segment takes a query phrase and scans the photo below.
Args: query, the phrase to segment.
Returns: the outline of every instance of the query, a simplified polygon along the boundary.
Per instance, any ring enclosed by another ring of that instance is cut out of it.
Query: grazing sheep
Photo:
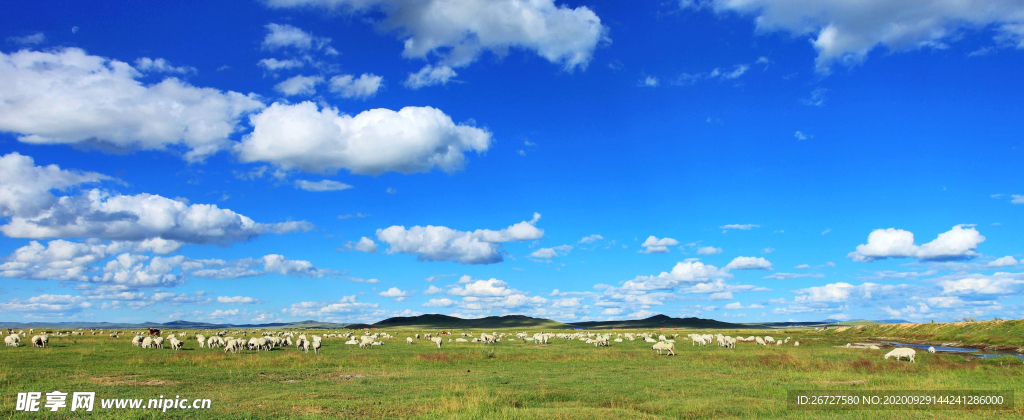
[[[141,347],[144,349],[154,348],[155,347],[153,338],[149,337],[145,337],[142,341]]]
[[[181,350],[183,346],[183,342],[176,337],[175,336],[171,336],[169,340],[169,343],[172,349],[176,351]]]
[[[163,348],[164,338],[159,336],[154,339],[154,344],[156,348]]]
[[[202,335],[196,335],[196,338],[199,344],[199,348],[204,348],[206,343],[206,337]]]
[[[761,337],[755,337],[755,340],[756,344],[763,345],[767,345],[765,340]]]
[[[406,340],[407,344],[414,344],[414,339],[411,337],[407,337]]]
[[[137,347],[141,346],[141,343],[143,338],[141,336],[135,335],[137,336],[134,336],[131,342],[132,342],[132,345]]]
[[[931,346],[926,350],[931,354],[935,354],[936,352],[935,348],[932,346]]]
[[[455,339],[455,342],[464,343],[468,343],[469,341],[465,339],[460,337]]]
[[[353,337],[354,338],[352,338],[344,343],[344,344],[349,345],[357,345],[361,342],[359,340]]]
[[[359,348],[364,348],[370,346],[372,346],[374,342],[373,338],[369,336],[362,336],[359,344]]]
[[[439,349],[441,348],[443,340],[439,337],[434,337],[436,338],[431,338],[431,341],[436,344]],[[492,338],[493,340],[493,335]]]
[[[765,343],[775,343],[776,340],[773,337],[769,336],[765,336],[764,339]]]
[[[312,343],[312,347],[314,351],[314,354],[318,354],[318,352],[322,345],[320,340],[314,340]]]
[[[885,355],[884,357],[887,361],[890,357],[894,357],[898,360],[903,358],[907,358],[910,362],[914,363],[915,359],[916,351],[910,348],[896,348]]]
[[[299,349],[307,354],[312,344],[310,341],[304,340],[302,341],[301,341]]]
[[[794,344],[794,346],[800,346],[800,342],[798,341],[797,340]]]
[[[31,341],[35,347],[41,347],[39,348],[45,347],[45,343],[42,337],[44,336],[36,335],[31,338]]]
[[[11,347],[18,347],[20,339],[18,335],[16,334],[12,334],[6,337],[5,338],[5,345]]]
[[[657,340],[654,339],[649,337],[645,337],[644,340],[645,342],[650,343],[657,343]]]
[[[674,343],[662,342],[658,342],[652,345],[651,349],[657,351],[660,356],[663,351],[667,351],[667,354],[673,356],[675,355],[674,350]]]

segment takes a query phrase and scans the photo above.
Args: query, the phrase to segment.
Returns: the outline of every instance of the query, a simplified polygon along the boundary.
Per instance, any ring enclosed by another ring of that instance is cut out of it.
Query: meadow
[[[677,335],[676,356],[659,356],[642,340],[614,343],[609,347],[597,347],[578,341],[553,338],[547,345],[515,340],[515,332],[541,332],[535,329],[498,330],[512,336],[494,344],[446,342],[441,349],[422,339],[409,346],[404,338],[422,330],[393,330],[385,345],[361,349],[340,338],[326,338],[320,354],[304,353],[294,347],[226,355],[221,349],[199,349],[191,330],[183,351],[132,347],[129,334],[116,339],[98,335],[51,337],[48,348],[33,348],[27,339],[18,348],[0,347],[0,416],[20,418],[286,418],[551,419],[774,418],[1021,418],[1024,408],[1019,399],[1010,411],[920,410],[797,410],[787,407],[787,390],[1013,390],[1017,396],[1024,395],[1024,362],[1010,357],[982,360],[959,355],[918,352],[916,363],[882,359],[887,350],[851,349],[840,347],[851,339],[841,332],[806,329],[770,330],[768,334],[800,341],[800,345],[764,346],[740,342],[736,349],[692,346],[686,334],[697,330],[632,330]],[[24,413],[14,411],[18,391],[96,391],[96,409],[91,413],[72,412],[65,408],[55,413]],[[156,398],[161,395],[212,399],[211,410],[101,410],[99,398]],[[701,330],[705,332],[747,336],[765,332]],[[455,338],[463,331],[479,335],[480,331],[455,330]],[[305,334],[322,334],[326,331],[308,330]]]

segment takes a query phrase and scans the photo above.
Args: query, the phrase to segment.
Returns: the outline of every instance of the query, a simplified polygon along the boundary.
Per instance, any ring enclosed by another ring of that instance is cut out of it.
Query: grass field
[[[658,356],[642,339],[600,348],[577,341],[557,339],[544,346],[507,338],[495,344],[445,342],[441,350],[422,340],[411,346],[404,341],[412,332],[396,330],[384,346],[362,349],[335,338],[325,339],[321,355],[305,354],[293,348],[226,354],[220,349],[199,349],[194,339],[185,340],[186,350],[177,352],[167,349],[146,350],[129,345],[130,336],[117,339],[97,336],[51,337],[49,348],[0,347],[0,416],[26,418],[278,418],[555,419],[758,418],[1021,418],[1024,408],[1018,399],[1011,412],[967,412],[960,410],[818,411],[787,409],[786,390],[1011,390],[1024,397],[1024,364],[1018,359],[970,360],[958,355],[932,355],[918,351],[917,364],[882,359],[886,351],[836,348],[849,340],[841,334],[796,329],[770,331],[771,336],[799,339],[801,346],[762,346],[741,342],[734,351],[715,346],[693,347],[684,335],[692,331],[655,331],[663,334],[680,333],[676,357]],[[212,399],[211,410],[100,410],[74,414],[66,408],[56,413],[18,413],[14,411],[17,392],[52,391],[95,391],[98,398],[156,398],[161,395]],[[756,332],[722,332],[748,336]]]

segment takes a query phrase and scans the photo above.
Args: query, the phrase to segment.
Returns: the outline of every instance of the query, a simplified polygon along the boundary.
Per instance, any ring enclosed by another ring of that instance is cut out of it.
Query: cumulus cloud
[[[41,32],[38,32],[33,34],[17,37],[11,37],[7,38],[8,42],[21,45],[37,45],[42,43],[46,40],[45,34]]]
[[[730,11],[745,15],[754,15],[758,32],[786,31],[796,36],[809,36],[817,53],[816,66],[819,72],[827,73],[833,63],[854,64],[863,62],[870,52],[880,46],[885,46],[891,51],[902,51],[923,48],[942,48],[962,35],[964,29],[995,28],[997,42],[1018,48],[1024,46],[1024,5],[1014,0],[984,0],[969,2],[930,0],[892,3],[880,0],[848,2],[824,2],[812,0],[709,0],[705,1],[682,1],[682,6],[700,8],[709,7],[720,13]]]
[[[413,293],[409,291],[403,291],[396,287],[392,287],[387,290],[383,292],[379,293],[379,296],[390,298],[394,298],[396,302],[401,302],[405,300]]]
[[[957,225],[950,230],[940,234],[932,241],[919,246],[914,243],[914,234],[905,230],[891,228],[874,230],[869,235],[867,244],[858,245],[855,251],[848,254],[854,261],[869,262],[879,259],[892,258],[915,258],[923,260],[951,260],[971,258],[977,255],[975,248],[986,239],[973,227],[966,228],[962,225]]]
[[[377,239],[389,245],[388,254],[401,253],[416,254],[419,261],[453,261],[465,264],[489,264],[504,261],[499,246],[505,242],[523,241],[540,239],[545,232],[535,226],[541,215],[536,212],[532,220],[521,222],[497,231],[485,229],[480,229],[470,232],[457,230],[442,226],[414,226],[408,229],[403,226],[393,226],[377,231]]]
[[[703,282],[732,277],[729,273],[709,264],[705,264],[699,261],[687,261],[677,263],[670,272],[663,272],[656,276],[639,276],[623,283],[621,289],[630,291],[672,290],[685,283]]]
[[[999,258],[988,263],[988,267],[1000,268],[1005,267],[1011,267],[1017,265],[1018,261],[1012,256],[1006,256]]]
[[[641,245],[643,249],[639,252],[648,254],[655,253],[668,253],[668,247],[677,245],[680,243],[675,239],[666,237],[660,239],[652,235],[647,238]]]
[[[269,58],[265,59],[261,59],[257,64],[262,67],[271,72],[274,72],[280,70],[290,69],[303,67],[305,64],[304,62],[296,59],[279,60],[275,58]]]
[[[772,266],[769,261],[762,257],[747,257],[741,256],[733,259],[730,263],[726,265],[725,269],[732,270],[771,270]]]
[[[704,247],[699,247],[697,251],[698,255],[710,255],[719,254],[723,252],[721,248],[710,246],[706,246]]]
[[[76,195],[56,197],[51,191],[65,189],[80,184],[110,179],[98,174],[63,170],[54,165],[42,167],[36,165],[31,157],[11,153],[0,159],[0,208],[0,214],[9,217],[6,224],[0,226],[0,232],[10,237],[27,238],[95,238],[132,241],[149,241],[154,246],[162,245],[157,240],[185,243],[222,244],[248,240],[265,233],[282,233],[310,229],[309,222],[288,222],[273,224],[258,223],[247,217],[230,210],[207,204],[188,204],[153,194],[119,195],[95,189]]]
[[[296,180],[295,183],[296,187],[303,190],[317,192],[334,191],[338,191],[352,188],[352,186],[338,181],[330,180],[313,181],[303,180]]]
[[[428,64],[415,73],[410,73],[403,85],[411,89],[419,89],[423,87],[446,84],[457,76],[457,73],[451,68],[447,66],[433,66]]]
[[[530,257],[549,260],[558,256],[564,255],[570,252],[573,247],[569,245],[561,245],[556,247],[546,248],[542,248],[538,249],[530,254]]]
[[[383,86],[383,77],[367,73],[365,73],[356,78],[352,75],[339,75],[335,76],[330,79],[329,87],[330,91],[344,98],[357,99],[366,99],[375,95]]]
[[[284,48],[293,48],[300,51],[304,51],[312,49],[321,50],[319,49],[329,48],[330,38],[316,37],[294,26],[286,24],[282,24],[270,23],[265,26],[267,32],[262,43],[262,47],[269,50],[276,50]]]
[[[19,141],[32,144],[78,144],[126,150],[163,150],[173,147],[185,149],[184,157],[191,161],[199,161],[231,144],[229,137],[238,131],[240,119],[246,114],[262,109],[264,105],[254,95],[192,86],[176,78],[168,78],[156,84],[146,85],[138,80],[143,73],[127,63],[91,55],[80,49],[69,48],[61,50],[43,52],[24,50],[10,54],[0,53],[0,116],[0,131],[15,133]]]
[[[303,95],[304,96],[312,95],[316,93],[316,85],[323,82],[323,78],[319,76],[308,76],[296,75],[281,82],[275,85],[274,89],[284,95],[289,96]]]
[[[364,236],[360,238],[360,240],[353,244],[349,244],[349,247],[358,251],[369,253],[376,253],[378,249],[378,244],[369,238]]]
[[[592,234],[587,236],[580,239],[578,243],[587,244],[594,243],[594,242],[605,239],[602,235],[596,234]]]
[[[433,298],[423,304],[422,306],[440,308],[445,307],[449,307],[453,306],[456,302],[450,299],[446,298]]]
[[[285,308],[282,312],[298,317],[310,317],[316,319],[322,319],[333,315],[345,313],[351,313],[360,310],[379,307],[377,303],[373,303],[359,302],[356,295],[349,295],[335,301],[328,301],[322,302],[312,301],[308,301],[292,304],[289,308]]]
[[[241,162],[270,162],[286,170],[295,169],[316,173],[330,173],[344,168],[353,173],[374,175],[391,171],[403,173],[427,172],[435,168],[451,173],[463,168],[466,152],[486,152],[491,142],[491,134],[483,129],[464,124],[455,124],[449,116],[437,109],[429,107],[406,107],[396,112],[388,109],[371,109],[350,117],[330,107],[321,109],[311,101],[290,105],[276,103],[250,118],[254,130],[234,147]]]
[[[378,23],[382,28],[398,33],[404,43],[403,57],[418,58],[438,57],[442,65],[453,67],[465,66],[476,60],[483,51],[490,51],[503,56],[507,50],[515,48],[533,51],[550,62],[560,64],[566,70],[586,67],[599,43],[606,39],[605,28],[596,14],[585,6],[573,8],[556,5],[553,0],[537,0],[526,2],[509,0],[491,1],[471,0],[406,2],[397,0],[268,0],[267,5],[277,8],[312,6],[331,9],[345,9],[374,17],[381,13],[385,16]]]
[[[184,66],[175,66],[163,58],[155,58],[143,57],[135,60],[135,68],[141,72],[164,73],[181,74],[186,75],[197,71],[194,67]]]

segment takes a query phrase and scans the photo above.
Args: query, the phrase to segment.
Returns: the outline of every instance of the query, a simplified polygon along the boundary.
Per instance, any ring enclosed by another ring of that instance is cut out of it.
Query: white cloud
[[[448,307],[453,306],[456,302],[450,299],[446,298],[432,298],[421,306],[428,307],[438,307],[436,308],[444,307]]]
[[[315,37],[299,28],[291,25],[270,23],[265,26],[268,32],[262,43],[262,47],[269,50],[275,50],[283,48],[294,48],[301,51],[313,49],[320,50],[320,49],[329,48],[330,38]]]
[[[344,98],[361,99],[366,99],[375,95],[383,86],[383,77],[367,73],[365,73],[356,78],[352,75],[339,75],[335,76],[330,79],[329,88],[331,92],[335,93]]]
[[[312,95],[316,93],[316,85],[323,82],[323,78],[319,76],[308,76],[296,75],[281,82],[275,85],[274,89],[284,95],[289,96],[303,95],[304,96]]]
[[[760,225],[754,224],[727,224],[719,227],[720,229],[727,230],[749,230],[760,227]]]
[[[656,276],[639,276],[623,283],[621,289],[627,291],[643,291],[666,290],[674,289],[685,283],[702,282],[731,277],[730,274],[714,266],[697,261],[678,262],[670,272],[663,272]]]
[[[360,240],[351,247],[358,251],[369,253],[376,253],[378,249],[378,245],[371,239],[365,236],[360,238]]]
[[[442,288],[437,287],[433,285],[431,285],[423,292],[425,296],[426,295],[432,295],[440,293],[444,291]]]
[[[240,117],[264,107],[255,95],[194,87],[176,78],[168,78],[159,83],[148,86],[137,80],[142,74],[127,63],[87,54],[81,49],[68,48],[62,50],[46,52],[23,50],[9,55],[0,53],[0,124],[0,130],[17,134],[20,142],[35,144],[69,144],[94,145],[125,150],[163,150],[176,145],[186,149],[185,159],[198,161],[230,145],[229,136],[238,131]]]
[[[593,243],[599,240],[603,240],[605,238],[601,235],[597,234],[592,234],[587,236],[580,239],[578,243],[590,244],[588,243]]]
[[[1011,197],[1011,203],[1014,204],[1024,204],[1024,195],[1012,194]]]
[[[1014,257],[1010,256],[1005,256],[1000,258],[999,258],[988,263],[988,267],[995,267],[997,268],[1014,266],[1018,264],[1018,261]]]
[[[658,78],[651,76],[647,76],[641,80],[639,84],[640,86],[647,87],[656,87],[660,84]]]
[[[941,287],[943,294],[948,295],[959,296],[966,299],[979,297],[1014,296],[1024,292],[1024,276],[1020,273],[997,273],[991,276],[975,275],[967,275],[966,277],[949,279],[938,281],[937,285]]]
[[[260,303],[260,301],[256,299],[251,297],[241,296],[218,296],[216,300],[218,303],[241,304],[247,304]]]
[[[486,280],[475,280],[467,283],[463,286],[457,286],[448,290],[448,294],[454,296],[492,297],[499,296],[507,296],[517,292],[516,290],[508,288],[506,282],[493,278]]]
[[[785,31],[797,36],[810,36],[817,53],[816,68],[826,74],[833,63],[852,64],[863,62],[867,55],[878,46],[885,46],[891,51],[902,51],[928,47],[945,48],[945,42],[958,40],[965,28],[979,30],[993,26],[996,32],[996,41],[1022,48],[1020,43],[1024,40],[1024,30],[1020,30],[1024,17],[1024,5],[1014,0],[983,0],[967,2],[936,0],[909,1],[896,3],[879,0],[840,2],[825,2],[813,0],[711,0],[707,1],[683,1],[682,6],[697,7],[710,6],[717,12],[733,11],[743,15],[754,15],[758,31],[763,33]]]
[[[297,188],[308,191],[318,192],[333,191],[338,191],[352,188],[351,185],[332,180],[311,181],[305,180],[296,180],[295,183]]]
[[[0,207],[0,215],[8,216],[7,224],[0,225],[0,232],[9,237],[28,238],[95,238],[132,241],[157,240],[207,244],[213,243],[222,244],[248,240],[265,233],[282,233],[310,229],[309,222],[288,222],[273,224],[258,223],[243,215],[208,204],[186,204],[180,201],[145,193],[131,196],[119,195],[94,189],[78,195],[55,197],[50,191],[57,189],[65,189],[81,183],[102,181],[110,178],[98,174],[63,170],[54,165],[42,167],[35,166],[33,158],[13,153],[0,158]],[[149,242],[154,246],[162,245],[156,242]]]
[[[365,14],[383,13],[384,17],[379,23],[381,27],[398,33],[404,43],[403,56],[409,58],[438,57],[443,65],[454,67],[466,66],[476,60],[483,51],[491,51],[502,56],[508,49],[517,48],[531,50],[551,62],[560,64],[567,70],[586,67],[599,43],[605,39],[605,30],[598,16],[585,6],[574,8],[556,6],[553,0],[535,0],[527,2],[508,0],[493,1],[467,0],[405,2],[396,0],[268,0],[267,4],[275,8],[313,6],[332,9],[343,8]]]
[[[741,256],[735,258],[728,264],[724,268],[728,270],[771,270],[772,268],[771,263],[763,257],[745,257]]]
[[[304,62],[296,59],[279,60],[274,58],[268,58],[266,59],[261,59],[257,64],[262,67],[271,72],[286,69],[290,69],[303,67],[305,64]]]
[[[541,259],[551,259],[561,255],[565,255],[571,251],[573,247],[569,245],[562,245],[558,246],[549,248],[542,248],[538,249],[530,254],[530,257]]]
[[[140,71],[145,72],[186,74],[193,73],[197,71],[194,67],[184,66],[174,66],[169,62],[162,58],[153,59],[148,57],[143,57],[135,60],[135,68]]]
[[[498,231],[479,229],[473,232],[461,231],[442,226],[414,226],[408,229],[403,226],[394,226],[377,230],[377,239],[389,245],[388,254],[401,253],[416,254],[419,261],[453,261],[465,264],[489,264],[503,261],[499,244],[506,242],[533,240],[543,237],[544,231],[534,226],[541,216],[536,213],[531,221],[524,221]]]
[[[798,140],[806,140],[813,137],[805,134],[799,130],[794,133],[794,137]]]
[[[900,285],[883,285],[872,283],[864,283],[858,286],[843,282],[839,282],[826,285],[806,288],[793,291],[797,295],[794,301],[802,303],[838,303],[847,302],[851,299],[868,300],[878,297],[892,294],[907,287]]]
[[[808,269],[812,267],[808,264],[800,264],[795,267],[795,269]]]
[[[751,304],[747,306],[743,306],[740,302],[735,302],[725,305],[723,308],[727,310],[750,309],[760,309],[765,307],[759,304]]]
[[[675,239],[666,237],[660,239],[652,235],[647,238],[641,245],[643,249],[639,252],[648,254],[655,253],[668,253],[668,246],[674,246],[680,243]]]
[[[46,40],[45,34],[41,32],[37,32],[37,33],[29,35],[18,37],[11,37],[7,38],[7,41],[13,43],[21,45],[37,45],[42,43]]]
[[[724,251],[720,248],[709,246],[701,247],[697,250],[698,255],[710,255],[719,254]]]
[[[878,259],[893,258],[917,258],[923,260],[945,260],[971,258],[977,255],[975,248],[986,239],[973,227],[965,228],[961,225],[956,225],[949,231],[939,234],[935,240],[919,246],[914,243],[914,234],[908,231],[894,228],[873,230],[869,235],[867,244],[858,245],[855,251],[847,255],[855,261],[870,262]]]
[[[805,105],[812,106],[821,107],[825,105],[825,94],[827,93],[827,89],[823,88],[815,88],[811,93],[810,98],[806,98],[800,99],[800,102]]]
[[[262,161],[272,163],[284,169],[296,169],[317,173],[329,173],[344,168],[353,173],[374,175],[391,171],[403,173],[428,172],[436,167],[450,173],[463,168],[466,152],[485,152],[491,144],[491,134],[486,130],[463,124],[455,124],[450,117],[439,110],[429,107],[406,107],[397,112],[386,109],[375,109],[364,111],[354,116],[342,114],[335,108],[320,108],[312,102],[303,102],[295,105],[275,104],[250,118],[255,130],[234,147],[241,162]]]
[[[390,298],[394,298],[396,302],[401,302],[407,299],[412,293],[408,291],[403,291],[396,287],[392,287],[387,290],[383,292],[379,293],[379,296]]]
[[[301,302],[293,304],[288,308],[284,309],[283,312],[297,317],[312,317],[318,319],[341,313],[350,313],[359,310],[379,307],[377,303],[370,303],[358,302],[356,295],[349,295],[335,301],[320,302],[310,301]]]
[[[0,216],[33,215],[54,205],[58,199],[52,194],[52,190],[67,190],[82,184],[112,180],[107,176],[96,173],[62,169],[56,165],[36,166],[32,157],[13,152],[0,157]]]
[[[458,75],[453,69],[447,66],[433,66],[428,64],[415,73],[410,73],[404,84],[411,89],[419,89],[423,87],[438,85],[445,85]]]
[[[823,278],[824,275],[817,273],[774,273],[764,277],[764,279],[785,280],[800,278]]]

